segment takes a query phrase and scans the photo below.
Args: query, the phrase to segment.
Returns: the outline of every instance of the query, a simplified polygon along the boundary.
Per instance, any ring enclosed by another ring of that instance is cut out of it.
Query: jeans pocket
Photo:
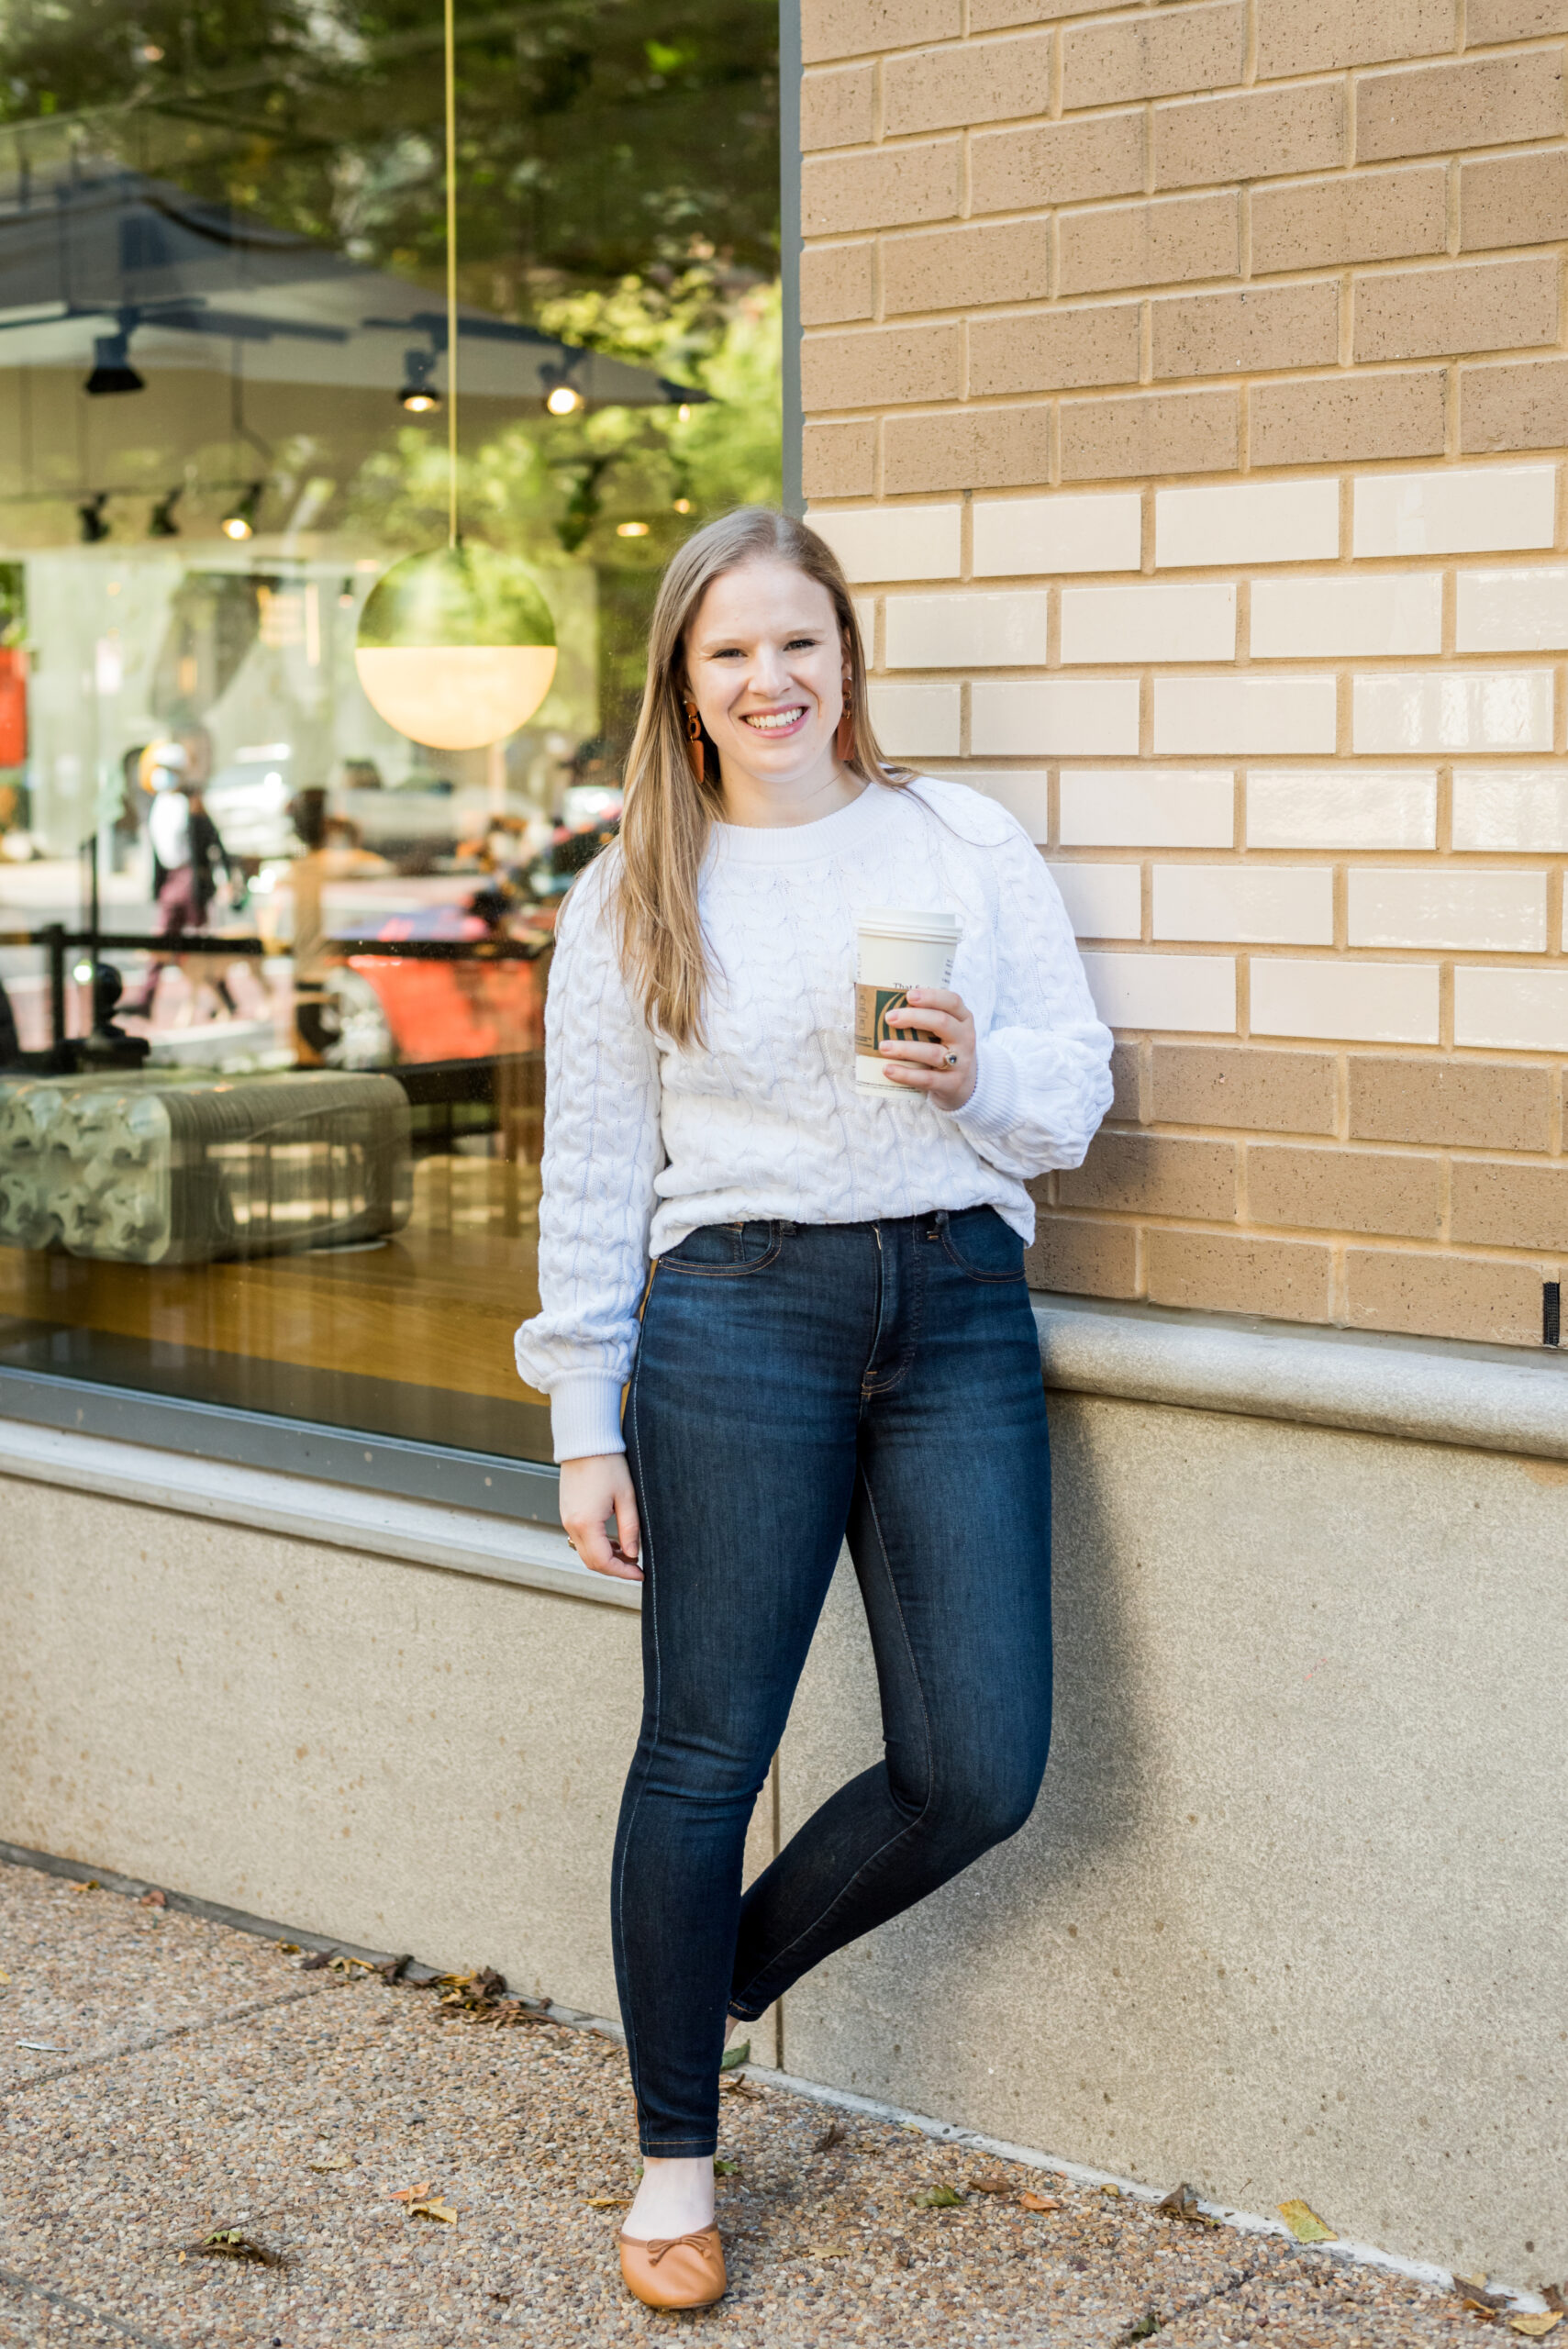
[[[781,1226],[776,1222],[750,1221],[743,1223],[698,1227],[657,1260],[659,1268],[701,1278],[735,1279],[763,1270],[776,1260],[782,1248]]]
[[[978,1283],[1021,1283],[1025,1279],[1024,1241],[991,1207],[983,1207],[939,1216],[938,1227],[947,1258],[968,1278]]]

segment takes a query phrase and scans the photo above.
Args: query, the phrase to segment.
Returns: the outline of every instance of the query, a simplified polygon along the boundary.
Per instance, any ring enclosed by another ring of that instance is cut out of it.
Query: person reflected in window
[[[584,1567],[642,1584],[644,1720],[623,1798],[613,1864],[611,1928],[645,2170],[619,2238],[625,2281],[650,2306],[701,2306],[725,2290],[713,2172],[722,2048],[813,1967],[947,1882],[1029,1820],[1046,1761],[1051,1715],[1050,1508],[1046,1412],[1023,1254],[1035,1225],[1028,1178],[1080,1163],[1110,1099],[1110,1034],[1095,1015],[1069,921],[1040,851],[1008,812],[969,788],[889,765],[873,732],[856,612],[836,558],[806,525],[748,508],[700,530],[673,559],[660,587],[619,839],[578,878],[562,914],[549,998],[538,1315],[518,1331],[518,1369],[550,1397],[562,1521]],[[884,1754],[808,1818],[743,1895],[745,1837],[846,1539],[877,1658]],[[958,934],[950,983],[912,987],[857,1030],[858,927]]]
[[[176,948],[191,934],[204,931],[219,888],[217,868],[221,869],[236,907],[245,901],[242,872],[229,857],[216,826],[190,777],[191,754],[183,743],[166,740],[149,745],[141,756],[141,780],[152,798],[146,826],[153,860],[152,874],[159,933]],[[203,984],[210,986],[229,1017],[236,1013],[235,1004],[223,974],[210,975],[191,956],[154,956],[140,993],[123,1006],[124,1013],[150,1019],[162,971],[176,960],[198,994]]]

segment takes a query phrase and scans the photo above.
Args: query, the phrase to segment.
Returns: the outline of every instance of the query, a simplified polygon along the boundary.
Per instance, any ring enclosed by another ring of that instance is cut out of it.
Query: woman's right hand
[[[624,1453],[569,1459],[560,1466],[560,1512],[570,1542],[586,1568],[612,1577],[639,1583],[644,1579],[637,1563],[639,1550],[639,1526],[632,1482]],[[606,1520],[614,1516],[618,1538],[612,1542],[606,1530]]]

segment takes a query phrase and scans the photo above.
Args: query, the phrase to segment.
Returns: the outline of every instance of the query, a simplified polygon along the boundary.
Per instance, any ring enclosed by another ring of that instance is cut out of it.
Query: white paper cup
[[[903,1010],[909,987],[947,987],[951,982],[960,928],[956,916],[946,910],[875,909],[857,918],[858,954],[855,1002],[855,1082],[859,1088],[892,1095],[909,1090],[888,1076],[877,1049],[883,1041],[915,1041],[921,1031],[888,1028],[887,1017]]]

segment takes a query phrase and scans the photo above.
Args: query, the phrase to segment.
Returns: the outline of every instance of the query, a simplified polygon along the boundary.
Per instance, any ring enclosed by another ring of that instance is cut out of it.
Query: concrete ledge
[[[1052,1389],[1551,1459],[1568,1459],[1568,1361],[1562,1353],[1451,1343],[1062,1297],[1043,1296],[1035,1299],[1045,1382]]]
[[[0,1419],[0,1473],[344,1547],[557,1593],[586,1601],[638,1609],[640,1587],[591,1574],[577,1562],[563,1535],[538,1524],[321,1481]]]

